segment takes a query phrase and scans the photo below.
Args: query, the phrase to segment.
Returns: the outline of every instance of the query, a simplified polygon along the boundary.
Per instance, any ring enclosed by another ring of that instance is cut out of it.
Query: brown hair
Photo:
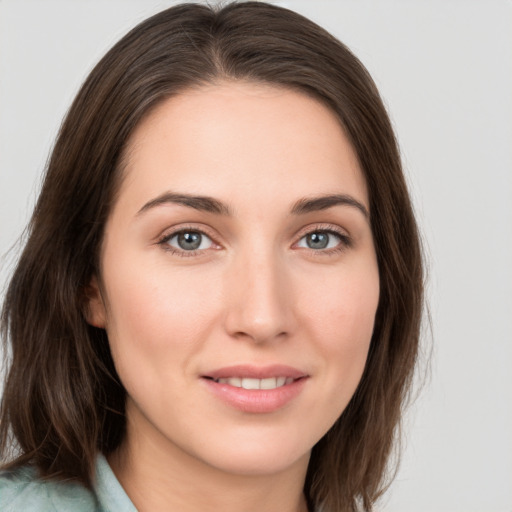
[[[369,189],[371,223],[378,259],[381,293],[369,355],[360,385],[341,417],[313,449],[304,491],[311,507],[335,511],[369,510],[383,489],[387,465],[417,356],[423,293],[423,276],[420,243],[393,131],[376,87],[362,64],[343,44],[309,20],[289,10],[259,2],[245,2],[214,8],[192,4],[177,5],[146,20],[121,39],[101,60],[88,77],[69,110],[48,163],[44,183],[29,226],[27,242],[7,291],[2,313],[2,331],[12,357],[1,406],[0,427],[0,452],[7,456],[14,440],[19,450],[5,468],[32,462],[48,478],[75,478],[90,487],[97,450],[107,454],[115,449],[123,438],[125,425],[124,406],[125,393],[114,368],[105,331],[88,325],[83,317],[84,289],[98,270],[103,231],[119,183],[123,152],[132,130],[152,108],[188,87],[225,79],[263,82],[302,91],[324,103],[336,114],[357,154]]]

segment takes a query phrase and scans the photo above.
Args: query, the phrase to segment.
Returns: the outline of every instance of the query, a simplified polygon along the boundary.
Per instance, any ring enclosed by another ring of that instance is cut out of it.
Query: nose
[[[233,264],[225,281],[225,288],[227,308],[225,319],[225,328],[230,336],[240,339],[246,339],[261,344],[288,338],[294,331],[295,317],[293,309],[293,294],[291,278],[284,262],[270,252],[265,254],[253,254],[239,257]]]

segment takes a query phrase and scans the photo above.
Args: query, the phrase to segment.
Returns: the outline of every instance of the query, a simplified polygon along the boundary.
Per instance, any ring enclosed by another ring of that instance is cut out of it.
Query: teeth
[[[241,382],[241,387],[245,389],[260,389],[260,382],[262,382],[258,379],[250,378],[243,378]]]
[[[242,387],[241,379],[239,378],[222,378],[217,381],[218,382],[224,384],[228,384],[235,387]]]
[[[220,378],[215,381],[222,384],[227,384],[231,386],[251,390],[255,390],[260,389],[265,390],[269,390],[293,383],[294,379],[290,377],[289,378],[283,377],[274,377],[262,379],[250,378],[243,378],[234,377],[230,378]]]
[[[275,378],[267,378],[265,379],[261,379],[260,384],[260,389],[275,389],[277,386],[276,381],[278,380]]]

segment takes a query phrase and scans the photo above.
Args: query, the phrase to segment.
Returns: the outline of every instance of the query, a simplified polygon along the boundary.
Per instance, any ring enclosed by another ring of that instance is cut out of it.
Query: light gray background
[[[512,2],[504,0],[359,1],[351,0],[291,0],[274,2],[305,14],[335,34],[355,51],[372,73],[389,107],[403,151],[404,161],[431,262],[429,292],[433,321],[433,357],[430,381],[407,416],[406,443],[400,472],[379,510],[389,512],[512,512],[512,71]],[[42,170],[61,119],[83,79],[100,56],[135,23],[175,2],[150,0],[0,0],[0,253],[4,254],[20,234],[36,196]],[[7,258],[1,270],[0,283],[4,286],[11,259]]]

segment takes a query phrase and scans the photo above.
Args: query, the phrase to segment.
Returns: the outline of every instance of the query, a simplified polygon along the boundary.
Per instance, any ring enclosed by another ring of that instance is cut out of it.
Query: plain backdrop
[[[426,245],[430,272],[428,292],[432,316],[432,333],[425,336],[425,354],[433,344],[430,377],[407,416],[403,460],[397,478],[378,509],[385,512],[512,512],[512,2],[495,0],[379,0],[290,0],[274,2],[304,14],[334,33],[354,51],[373,74],[391,114],[403,152],[404,163]],[[0,0],[0,254],[5,254],[21,233],[35,200],[45,162],[64,113],[89,70],[105,51],[138,21],[176,2],[151,0]],[[4,287],[16,250],[1,260],[0,286]]]

